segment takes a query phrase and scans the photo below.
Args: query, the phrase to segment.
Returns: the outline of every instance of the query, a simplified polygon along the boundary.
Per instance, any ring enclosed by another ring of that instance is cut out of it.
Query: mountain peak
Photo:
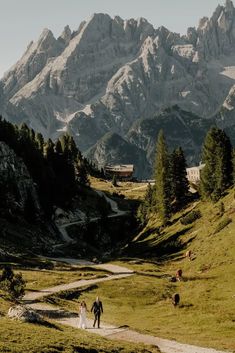
[[[39,40],[43,40],[49,37],[49,38],[52,37],[54,38],[53,34],[51,30],[47,28],[44,28],[39,38]]]
[[[56,40],[52,32],[52,31],[47,28],[45,28],[42,32],[40,36],[37,45],[38,43],[38,49],[42,51],[48,50],[47,49],[55,44]]]
[[[59,38],[57,39],[61,39],[64,43],[68,44],[67,43],[70,41],[72,33],[70,28],[67,24],[67,26],[65,26],[63,31]]]
[[[230,0],[226,0],[225,4],[225,8],[226,12],[233,12],[234,10],[233,2]]]

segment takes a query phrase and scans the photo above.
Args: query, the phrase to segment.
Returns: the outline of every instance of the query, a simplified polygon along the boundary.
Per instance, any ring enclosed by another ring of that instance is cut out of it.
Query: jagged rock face
[[[200,56],[205,59],[218,57],[218,55],[226,55],[231,53],[231,51],[234,51],[235,39],[235,10],[232,1],[227,0],[225,6],[218,6],[213,15],[211,19],[205,18],[201,19],[198,29],[198,35],[197,46]]]
[[[39,215],[41,213],[40,204],[38,198],[36,189],[32,179],[29,173],[27,168],[24,163],[20,158],[16,156],[15,152],[7,146],[4,142],[0,142],[0,185],[2,189],[3,187],[10,184],[11,188],[6,192],[8,193],[7,197],[10,198],[10,208],[12,205],[12,209],[16,209],[19,211],[23,211],[29,196],[29,194]]]
[[[77,31],[72,33],[68,25],[57,40],[49,30],[44,30],[38,42],[30,44],[25,54],[3,78],[0,85],[0,102],[4,117],[16,123],[24,121],[31,127],[43,133],[45,137],[55,137],[67,130],[73,134],[82,151],[88,150],[109,131],[115,132],[123,138],[133,135],[133,124],[141,119],[152,121],[157,133],[156,119],[150,120],[163,109],[176,104],[181,108],[206,118],[213,117],[216,113],[218,124],[224,119],[219,113],[221,106],[230,106],[227,121],[227,127],[233,120],[235,73],[235,10],[231,1],[227,0],[224,6],[218,6],[211,18],[203,18],[200,22],[198,28],[189,28],[186,36],[173,33],[162,27],[156,29],[144,19],[123,21],[120,17],[113,18],[104,14],[95,14],[87,22],[82,22]],[[191,141],[189,160],[195,160],[195,156],[198,152],[193,141]],[[178,139],[185,146],[189,145],[188,136],[184,141],[182,136]],[[141,149],[142,143],[137,144],[136,139],[132,138],[129,140]],[[151,160],[152,151],[143,150]],[[138,141],[144,140],[144,136],[138,136]],[[177,121],[173,119],[172,124]]]
[[[165,110],[158,115],[151,119],[141,119],[135,122],[127,134],[127,140],[132,144],[139,147],[142,150],[146,152],[147,159],[153,168],[154,165],[157,137],[161,129],[162,129],[166,137],[170,151],[179,146],[183,148],[189,164],[194,164],[200,161],[201,148],[205,135],[209,128],[215,121],[211,119],[203,119],[191,113],[182,110],[177,106]]]
[[[55,39],[51,31],[47,29],[44,29],[39,39],[36,43],[31,42],[28,47],[26,51],[22,57],[5,75],[3,79],[4,90],[4,94],[7,99],[11,97],[29,82],[33,80],[36,76],[45,66],[48,63],[49,59],[54,57],[61,53],[65,45],[60,41]]]

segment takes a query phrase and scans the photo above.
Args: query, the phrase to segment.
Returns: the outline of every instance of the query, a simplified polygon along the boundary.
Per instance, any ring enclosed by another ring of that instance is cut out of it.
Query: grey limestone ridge
[[[5,74],[0,83],[0,94],[1,112],[5,118],[15,123],[25,122],[36,130],[42,132],[45,137],[55,138],[65,130],[73,134],[79,147],[98,163],[105,158],[100,146],[103,142],[103,137],[110,131],[119,135],[119,141],[132,146],[133,153],[140,153],[142,168],[146,158],[151,166],[153,157],[153,147],[159,124],[158,120],[162,122],[162,111],[171,106],[178,106],[174,119],[171,114],[163,114],[171,123],[171,127],[166,133],[169,140],[185,146],[189,162],[196,160],[199,152],[202,135],[206,133],[207,120],[214,118],[219,125],[230,130],[232,139],[235,139],[234,117],[235,95],[235,10],[232,2],[227,0],[224,6],[218,6],[211,18],[202,18],[197,28],[189,28],[186,35],[180,35],[162,27],[156,29],[144,18],[124,20],[117,16],[113,18],[106,14],[95,14],[88,20],[81,23],[77,31],[72,32],[67,25],[57,40],[49,29],[45,29],[37,42],[30,44],[21,59]],[[195,115],[200,116],[198,129],[194,125]],[[176,136],[174,124],[181,125]],[[111,161],[120,162],[117,148],[116,157]],[[191,124],[196,129],[189,134]]]

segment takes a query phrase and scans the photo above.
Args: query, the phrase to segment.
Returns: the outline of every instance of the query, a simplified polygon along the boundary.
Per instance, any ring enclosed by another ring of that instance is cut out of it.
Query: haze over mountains
[[[181,36],[162,27],[156,29],[144,18],[123,20],[119,17],[112,18],[105,14],[95,14],[88,20],[81,23],[77,31],[72,32],[67,25],[60,37],[56,39],[50,30],[45,29],[36,43],[30,43],[22,58],[5,74],[0,83],[0,105],[2,116],[14,123],[24,122],[47,137],[57,138],[64,130],[72,133],[80,149],[90,158],[102,165],[108,162],[136,163],[138,176],[149,176],[153,160],[156,137],[160,128],[164,128],[171,146],[180,145],[185,149],[189,164],[199,162],[201,143],[208,128],[214,122],[228,130],[232,141],[235,141],[234,117],[235,93],[235,10],[232,2],[227,0],[224,6],[218,6],[210,19],[206,18],[201,19],[197,28],[189,28],[186,36]],[[128,152],[124,154],[123,149]]]

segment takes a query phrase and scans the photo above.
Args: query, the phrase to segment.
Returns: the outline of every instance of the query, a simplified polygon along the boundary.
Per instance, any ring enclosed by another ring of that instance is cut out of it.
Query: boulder
[[[43,321],[40,315],[33,310],[21,305],[17,305],[9,308],[7,316],[10,318],[15,319],[17,319],[24,322],[35,323],[40,323]]]

